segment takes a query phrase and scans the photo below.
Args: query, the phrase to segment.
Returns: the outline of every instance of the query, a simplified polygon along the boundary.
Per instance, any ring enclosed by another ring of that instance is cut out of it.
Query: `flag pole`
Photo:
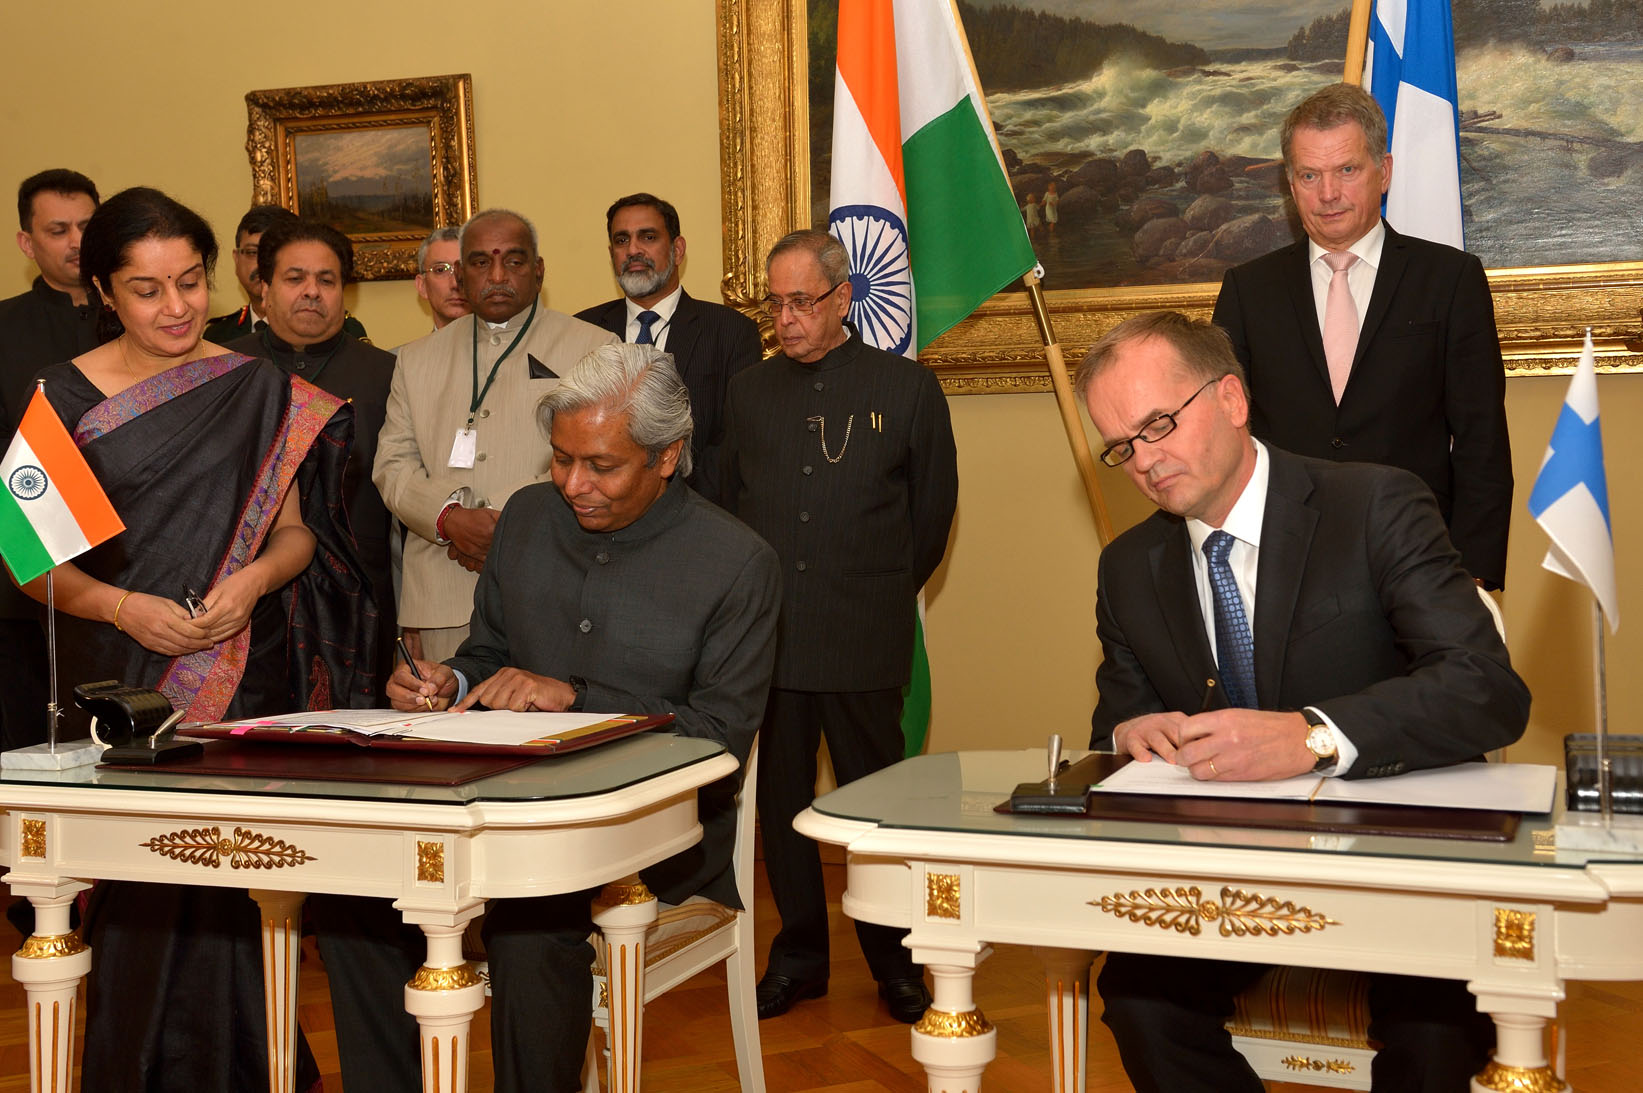
[[[1612,781],[1612,759],[1607,752],[1606,741],[1608,728],[1606,696],[1606,674],[1604,620],[1601,605],[1594,595],[1592,608],[1594,633],[1596,728],[1596,750],[1600,811],[1605,827],[1612,825],[1613,818],[1611,793]]]
[[[58,728],[60,716],[57,700],[59,683],[58,678],[57,647],[54,595],[54,569],[46,572],[46,593],[49,678],[49,692],[46,713],[48,725],[48,742],[50,754],[56,755],[58,750]]]
[[[1343,82],[1355,86],[1363,86],[1363,72],[1369,36],[1369,27],[1375,0],[1353,0],[1350,17]]]
[[[1036,270],[1028,270],[1023,277],[1044,348],[1052,384],[1069,444],[1083,483],[1095,522],[1099,545],[1104,548],[1114,538],[1111,521],[1101,489],[1067,374],[1064,358],[1056,338]]]

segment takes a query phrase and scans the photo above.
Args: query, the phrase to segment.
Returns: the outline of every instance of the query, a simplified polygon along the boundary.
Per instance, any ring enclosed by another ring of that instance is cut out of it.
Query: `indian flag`
[[[840,0],[829,228],[850,252],[852,296],[849,317],[868,344],[911,357],[1036,263],[1005,172],[956,8],[950,0]]]
[[[21,585],[118,534],[125,528],[84,459],[42,391],[37,389],[0,467],[0,480],[7,486],[0,494],[0,553],[17,582]]]

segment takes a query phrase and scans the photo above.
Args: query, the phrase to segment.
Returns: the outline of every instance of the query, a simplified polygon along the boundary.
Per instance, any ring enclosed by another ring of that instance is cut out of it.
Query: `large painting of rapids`
[[[1180,6],[1153,0],[1043,0],[1022,4],[979,0],[959,4],[1017,199],[1052,288],[1079,289],[1218,281],[1224,269],[1299,237],[1281,190],[1278,131],[1285,112],[1308,93],[1342,76],[1349,11],[1336,0],[1263,0],[1261,4]],[[1466,246],[1492,268],[1643,259],[1643,0],[1547,5],[1538,0],[1454,0]],[[813,0],[809,16],[814,221],[826,222],[837,0]]]

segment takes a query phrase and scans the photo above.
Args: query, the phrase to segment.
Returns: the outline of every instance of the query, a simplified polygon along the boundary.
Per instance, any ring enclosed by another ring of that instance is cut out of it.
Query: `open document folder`
[[[1149,762],[1132,761],[1091,788],[1097,792],[1324,802],[1339,804],[1383,804],[1544,814],[1552,809],[1556,785],[1555,766],[1507,763],[1464,763],[1381,778],[1348,780],[1310,774],[1284,780],[1261,782],[1199,781],[1187,769],[1156,758]]]
[[[333,710],[304,712],[268,717],[183,726],[180,735],[279,743],[349,743],[362,746],[470,753],[509,752],[565,752],[667,724],[673,720],[673,714],[647,715],[596,713],[485,711],[445,712],[405,712],[389,710]]]

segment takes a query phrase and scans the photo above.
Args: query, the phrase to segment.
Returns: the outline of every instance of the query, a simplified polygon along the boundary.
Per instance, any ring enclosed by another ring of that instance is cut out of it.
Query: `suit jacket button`
[[[487,457],[486,453],[482,452],[478,452],[476,456],[476,461],[481,462],[485,461]]]
[[[584,618],[578,625],[578,629],[585,634],[590,632],[593,627],[591,620]]]
[[[799,519],[801,523],[808,523],[810,520],[810,515],[807,511],[799,513]]]
[[[811,465],[804,465],[802,468],[802,474],[807,476],[812,475],[813,469]]]
[[[823,382],[818,380],[814,384],[814,390],[819,391],[817,392],[823,391],[825,386]]]
[[[489,408],[482,408],[479,415],[482,418],[488,418],[491,412]]]
[[[596,554],[595,559],[597,563],[603,565],[608,563],[610,559],[610,554],[606,551],[601,551]]]
[[[796,569],[800,572],[806,571],[807,567],[807,563],[803,560],[796,561]]]
[[[814,433],[818,430],[818,426],[816,422],[812,421],[807,424],[807,430]]]
[[[1332,447],[1336,449],[1341,449],[1346,447],[1346,443],[1341,437],[1334,437],[1330,442]]]

